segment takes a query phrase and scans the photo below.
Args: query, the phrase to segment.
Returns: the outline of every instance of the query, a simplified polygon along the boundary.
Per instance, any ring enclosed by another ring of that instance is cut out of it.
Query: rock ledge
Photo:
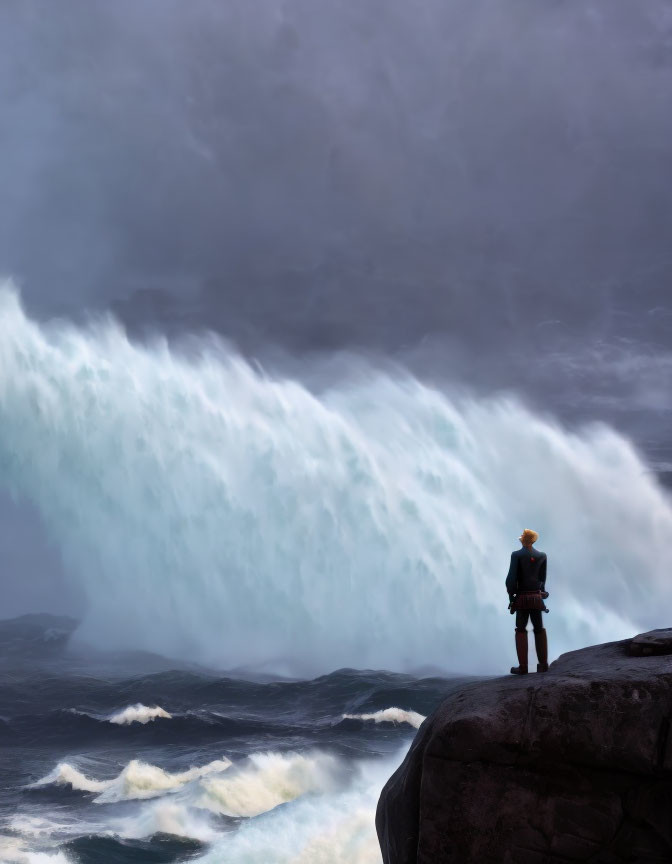
[[[386,784],[379,799],[376,825],[385,864],[544,864],[548,862],[672,862],[672,656],[672,630],[658,630],[624,641],[595,646],[562,655],[544,675],[512,676],[467,684],[450,695],[422,725],[403,763]]]

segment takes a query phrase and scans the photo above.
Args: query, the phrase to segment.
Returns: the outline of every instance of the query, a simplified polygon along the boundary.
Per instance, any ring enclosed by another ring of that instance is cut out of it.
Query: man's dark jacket
[[[521,591],[530,591],[545,590],[547,561],[546,554],[537,550],[533,547],[524,547],[512,553],[509,571],[506,580],[506,586],[509,596]]]

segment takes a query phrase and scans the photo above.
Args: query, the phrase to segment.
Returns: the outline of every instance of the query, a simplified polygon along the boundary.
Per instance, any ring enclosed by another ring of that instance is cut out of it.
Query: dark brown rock
[[[672,654],[672,628],[655,630],[640,634],[632,639],[628,647],[628,653],[633,656],[640,656]]]
[[[552,664],[548,673],[506,677],[471,683],[452,693],[422,725],[403,763],[384,787],[379,801],[376,824],[385,864],[542,864],[546,862],[672,862],[672,657],[659,655],[630,656],[632,639],[567,653]]]

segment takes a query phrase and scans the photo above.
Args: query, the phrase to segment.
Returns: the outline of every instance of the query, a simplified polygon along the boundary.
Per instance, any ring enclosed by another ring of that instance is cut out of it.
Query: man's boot
[[[516,630],[515,633],[515,638],[516,650],[519,663],[518,667],[512,667],[510,671],[513,674],[528,674],[528,637],[527,630],[522,631]]]
[[[534,631],[535,643],[535,647],[538,661],[537,668],[537,672],[544,672],[548,671],[548,656],[547,633],[544,627],[542,629]]]

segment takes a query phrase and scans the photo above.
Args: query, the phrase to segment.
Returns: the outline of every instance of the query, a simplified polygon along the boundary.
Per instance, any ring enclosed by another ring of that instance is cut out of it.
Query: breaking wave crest
[[[59,763],[49,774],[32,784],[30,788],[38,788],[50,785],[68,786],[77,791],[96,792],[101,792],[115,781],[99,781],[87,777],[73,766],[68,763]]]
[[[144,725],[159,718],[166,719],[172,719],[172,715],[167,712],[158,706],[148,707],[139,703],[135,705],[130,706],[116,713],[109,717],[109,722],[118,725],[129,725],[136,722]]]
[[[405,723],[417,729],[426,718],[422,715],[414,711],[392,707],[371,713],[355,714],[344,714],[342,718],[351,720],[372,721],[376,723],[389,722],[396,724]]]
[[[224,666],[273,664],[302,673],[346,666],[399,669],[431,664],[455,671],[491,672],[511,642],[503,585],[509,555],[521,527],[534,526],[549,557],[549,604],[553,614],[552,654],[659,626],[659,609],[671,606],[672,588],[665,565],[672,528],[672,505],[629,442],[602,425],[570,432],[510,399],[452,398],[405,375],[362,368],[358,380],[313,394],[298,382],[260,373],[215,340],[203,341],[198,358],[189,359],[161,344],[133,345],[113,322],[86,329],[60,323],[40,325],[27,318],[12,288],[0,290],[0,478],[9,489],[35,503],[51,536],[59,543],[66,569],[86,595],[89,609],[82,636],[106,647],[137,647]]]
[[[170,773],[156,766],[137,760],[130,761],[116,778],[105,780],[96,780],[88,777],[69,763],[59,763],[53,771],[32,785],[32,789],[52,785],[66,785],[77,791],[97,793],[95,803],[112,803],[129,800],[150,798],[177,791],[187,784],[211,774],[226,771],[233,764],[227,759],[220,759],[201,767],[194,767],[184,772]]]
[[[328,754],[314,753],[307,755],[295,753],[284,754],[270,752],[251,755],[246,763],[223,776],[208,779],[202,783],[203,793],[199,800],[199,806],[227,816],[252,817],[311,792],[327,792],[337,786],[341,772],[338,760]]]
[[[242,822],[235,833],[215,843],[212,849],[201,859],[204,864],[263,864],[271,861],[275,864],[340,864],[347,861],[353,864],[380,864],[380,850],[375,829],[375,816],[376,804],[382,787],[405,754],[405,747],[403,752],[382,761],[359,763],[347,782],[329,795],[317,796],[301,796],[281,807],[276,807],[254,818]]]

